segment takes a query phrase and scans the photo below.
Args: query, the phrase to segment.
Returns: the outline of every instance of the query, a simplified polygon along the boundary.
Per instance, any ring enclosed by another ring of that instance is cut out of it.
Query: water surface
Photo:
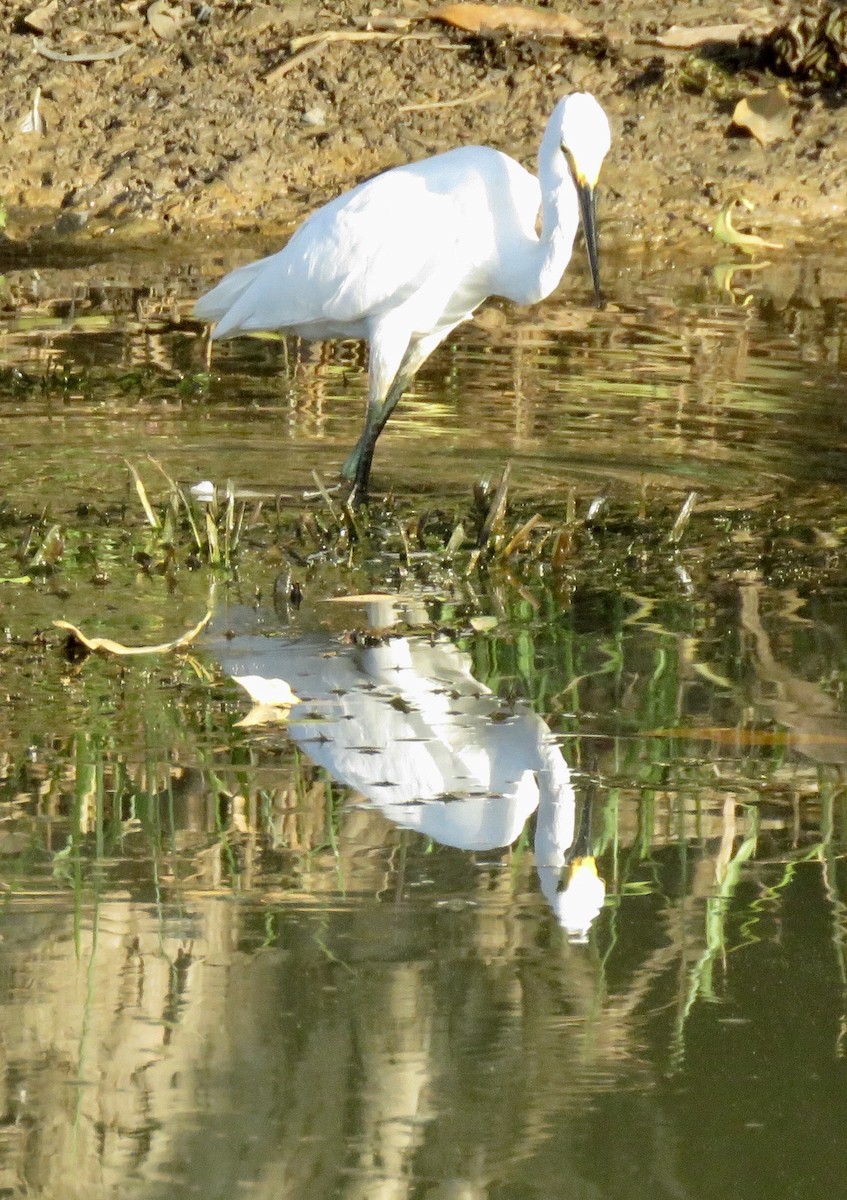
[[[251,339],[217,349],[208,378],[199,330],[180,318],[196,278],[175,265],[140,313],[133,265],[49,274],[35,299],[26,273],[6,277],[19,308],[4,320],[0,401],[8,451],[0,463],[0,600],[5,628],[0,803],[3,896],[0,1187],[5,1195],[506,1200],[576,1197],[778,1200],[829,1192],[845,1171],[845,794],[847,653],[844,263],[812,256],[753,271],[620,260],[607,273],[608,309],[591,310],[585,280],[530,315],[493,306],[430,360],[379,443],[373,485],[393,496],[357,541],[340,538],[311,473],[330,481],[358,432],[366,390],[359,349]],[[149,454],[174,481],[232,483],[243,517],[237,550],[214,566],[195,553],[169,483]],[[187,653],[134,658],[69,657],[54,618],[132,643],[166,641],[195,623],[210,605],[213,620]],[[499,551],[479,558],[446,545],[458,521],[475,538],[473,485],[509,463],[512,481]],[[164,528],[150,529],[127,460],[138,470]],[[528,518],[537,521],[513,553],[502,547]],[[338,603],[374,591],[396,599]],[[673,522],[693,490],[691,516]]]

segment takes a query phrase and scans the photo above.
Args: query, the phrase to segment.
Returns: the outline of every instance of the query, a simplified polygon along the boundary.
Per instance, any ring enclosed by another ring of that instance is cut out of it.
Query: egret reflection
[[[526,705],[507,705],[471,674],[470,658],[450,640],[388,632],[397,619],[391,604],[372,602],[368,607],[368,626],[381,632],[343,644],[326,634],[272,638],[251,609],[227,613],[227,637],[214,640],[214,651],[225,671],[243,686],[255,704],[241,725],[259,726],[285,719],[288,736],[339,782],[353,789],[394,824],[461,850],[483,852],[510,846],[518,839],[531,815],[536,814],[533,848],[540,887],[558,922],[574,940],[584,940],[605,899],[605,888],[591,855],[588,821],[576,832],[576,798],[569,768],[546,723]]]

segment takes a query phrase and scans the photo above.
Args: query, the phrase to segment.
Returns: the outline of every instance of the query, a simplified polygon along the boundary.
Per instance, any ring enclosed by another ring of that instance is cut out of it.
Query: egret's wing
[[[216,338],[242,331],[291,328],[307,332],[310,327],[360,335],[369,321],[398,306],[426,284],[433,287],[443,277],[446,292],[452,280],[471,271],[494,242],[487,230],[495,220],[490,156],[504,157],[479,148],[466,148],[386,172],[356,188],[314,213],[295,233],[282,251],[231,273],[199,302],[194,312],[203,319],[218,319]]]
[[[308,247],[310,277],[321,280],[323,316],[334,322],[348,322],[372,318],[397,307],[421,288],[447,273],[453,274],[462,251],[463,193],[458,189],[447,191],[437,189],[438,171],[425,169],[440,167],[439,158],[391,172],[374,180],[336,214],[332,227],[316,254],[316,247]]]

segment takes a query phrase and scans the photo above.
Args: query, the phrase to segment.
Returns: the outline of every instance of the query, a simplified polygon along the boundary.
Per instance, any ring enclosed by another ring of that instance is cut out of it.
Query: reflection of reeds
[[[593,848],[614,900],[587,949],[568,945],[538,900],[528,848],[482,863],[398,830],[315,768],[281,731],[236,729],[244,703],[183,664],[127,670],[113,662],[89,661],[75,680],[79,731],[42,748],[42,758],[7,752],[0,807],[8,831],[23,837],[6,912],[38,904],[51,920],[19,949],[4,941],[3,953],[28,984],[26,1016],[19,1002],[7,1006],[7,1031],[24,1078],[37,1055],[45,1087],[30,1086],[29,1111],[37,1117],[22,1172],[65,1169],[67,1149],[49,1133],[57,1121],[62,1077],[76,1082],[70,1105],[89,1198],[131,1163],[136,1173],[176,1173],[178,1161],[193,1161],[197,1108],[228,1131],[215,1152],[216,1177],[245,1172],[244,1149],[269,1196],[286,1168],[291,1196],[312,1196],[317,1175],[343,1168],[373,1190],[373,1179],[469,1172],[483,1180],[505,1159],[514,1172],[543,1152],[551,1136],[603,1090],[651,1089],[649,1029],[659,1023],[670,1065],[680,1066],[693,1004],[722,997],[718,970],[731,971],[732,951],[768,931],[738,933],[739,921],[756,920],[762,880],[778,880],[799,848],[796,814],[814,796],[821,828],[810,830],[830,863],[843,851],[842,792],[818,786],[818,768],[785,762],[778,748],[740,741],[703,750],[685,706],[686,688],[705,679],[693,671],[691,645],[661,624],[657,610],[611,609],[604,632],[580,630],[578,611],[558,620],[497,584],[484,606],[498,609],[498,626],[466,637],[483,681],[553,713],[569,756],[594,782]],[[742,688],[751,661],[718,665],[731,687]],[[564,711],[558,662],[580,679]],[[711,725],[726,708],[726,686],[713,682]],[[309,1168],[300,1184],[290,1178],[305,1143]],[[833,906],[833,943],[842,948],[843,915]],[[650,903],[653,916],[637,921],[634,906]],[[643,728],[676,730],[645,738]],[[237,1169],[228,1151],[241,1146]]]
[[[766,804],[762,825],[764,852],[772,863],[782,853],[787,864],[814,844],[840,847],[846,832],[834,791],[823,792],[816,765],[784,762],[781,745],[745,738],[743,725],[736,728],[736,742],[715,742],[715,719],[708,717],[701,740],[696,723],[683,724],[686,691],[701,684],[691,673],[690,651],[669,634],[630,625],[624,642],[612,637],[602,649],[560,622],[558,627],[545,626],[545,618],[519,599],[514,610],[503,601],[500,636],[496,631],[469,638],[477,675],[504,696],[530,697],[559,733],[568,759],[603,785],[593,852],[603,859],[609,887],[621,896],[649,889],[656,854],[668,847],[726,838],[726,805]],[[125,678],[119,725],[124,729],[70,754],[60,740],[49,754],[55,768],[39,778],[31,764],[6,757],[3,791],[25,829],[27,807],[32,805],[32,835],[44,831],[51,854],[66,848],[62,813],[71,813],[72,836],[86,835],[86,851],[99,859],[104,837],[132,837],[143,828],[159,862],[165,847],[198,833],[227,848],[210,876],[208,861],[197,865],[201,878],[221,886],[236,873],[234,847],[240,846],[251,864],[256,853],[336,856],[337,812],[344,799],[291,748],[279,759],[270,733],[233,732],[228,723],[242,714],[233,701],[216,716],[202,675],[195,675],[190,662],[168,668],[201,703],[196,724],[182,704],[154,713],[153,667],[136,668]],[[242,767],[216,764],[196,741],[210,718],[223,745],[232,741],[251,752]],[[91,681],[91,703],[111,705],[110,672],[127,669],[102,663],[83,667],[77,691]],[[562,693],[556,690],[557,675],[542,663],[556,660],[580,684]],[[625,685],[636,660],[647,681],[636,694]],[[130,764],[119,746],[146,746],[139,768]],[[521,612],[532,628],[513,640],[507,629]],[[77,712],[74,721],[103,726],[103,718]],[[720,855],[737,862],[737,852],[725,843]],[[727,706],[718,689],[713,697],[717,710]],[[579,731],[594,722],[601,737]],[[646,737],[638,731],[646,726],[658,732]],[[817,800],[823,794],[831,797],[823,809]],[[609,697],[617,696],[617,711],[609,708]],[[653,642],[653,664],[644,656]]]

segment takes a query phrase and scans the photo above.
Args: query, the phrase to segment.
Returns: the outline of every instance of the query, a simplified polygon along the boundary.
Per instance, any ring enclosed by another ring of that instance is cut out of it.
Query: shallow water
[[[563,1197],[773,1200],[832,1191],[847,1165],[845,878],[847,414],[847,263],[815,256],[727,277],[708,264],[610,263],[605,312],[589,309],[584,279],[533,315],[492,308],[433,358],[380,440],[373,484],[397,497],[359,542],[339,551],[322,498],[302,503],[314,469],[328,482],[357,434],[365,392],[358,351],[252,339],[220,348],[207,380],[198,330],[174,320],[195,280],[175,269],[140,321],[129,284],[78,288],[71,320],[66,276],[43,275],[50,295],[27,299],[25,275],[6,279],[20,303],[3,328],[0,401],[8,452],[0,463],[0,599],[4,623],[0,833],[3,874],[0,1195],[493,1200]],[[150,531],[125,459],[140,471],[156,512],[167,511],[168,485],[148,453],[176,480],[231,482],[246,502],[242,540],[229,568],[188,561],[184,526]],[[505,540],[534,515],[532,552],[452,558],[445,544],[458,521],[473,525],[472,484],[500,472],[512,462]],[[210,604],[213,620],[183,656],[68,658],[54,618],[129,642],[164,642],[195,623]],[[395,603],[341,599],[374,591],[398,593]],[[672,523],[692,489],[698,493],[688,522]]]

